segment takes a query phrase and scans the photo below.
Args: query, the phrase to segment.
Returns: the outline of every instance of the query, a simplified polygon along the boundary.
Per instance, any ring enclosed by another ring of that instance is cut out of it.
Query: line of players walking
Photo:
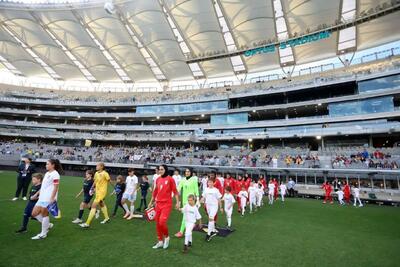
[[[128,177],[117,176],[112,195],[116,196],[112,217],[116,216],[118,208],[122,208],[124,212],[123,219],[130,220],[136,217],[135,211],[141,211],[147,208],[146,200],[148,192],[152,192],[149,207],[155,207],[155,218],[158,241],[152,248],[168,248],[170,238],[167,224],[172,208],[172,199],[175,198],[175,208],[183,214],[180,230],[174,235],[179,238],[185,237],[184,246],[184,253],[192,246],[192,232],[196,227],[201,228],[199,207],[203,204],[208,220],[206,241],[210,241],[218,232],[216,228],[218,210],[226,216],[227,225],[225,229],[230,231],[232,226],[232,216],[234,204],[237,203],[237,210],[243,217],[248,209],[251,214],[264,205],[263,200],[264,195],[268,194],[268,204],[272,205],[280,193],[282,203],[287,195],[294,196],[295,183],[291,178],[287,183],[280,183],[275,179],[270,179],[268,183],[265,177],[261,175],[256,179],[252,179],[249,175],[239,176],[235,179],[230,173],[225,174],[225,178],[212,172],[200,179],[190,169],[186,169],[182,178],[177,170],[172,177],[168,175],[168,167],[160,164],[152,178],[154,184],[150,186],[147,176],[143,176],[140,182],[133,169],[128,169]],[[38,173],[32,174],[32,186],[27,205],[25,209],[22,227],[15,232],[20,233],[26,232],[29,218],[34,218],[42,224],[42,231],[31,239],[36,240],[46,238],[53,225],[50,221],[48,207],[57,201],[59,183],[62,170],[60,161],[50,159],[46,165],[47,172],[44,176]],[[101,211],[104,218],[100,224],[107,224],[110,220],[105,200],[111,179],[105,168],[104,163],[97,163],[95,173],[90,170],[86,171],[82,188],[75,198],[84,195],[79,207],[78,216],[71,222],[83,228],[89,228],[93,220],[98,218]],[[347,203],[350,198],[350,187],[346,183],[343,190],[336,190],[340,204],[344,204],[343,197]],[[323,186],[325,193],[325,201],[333,203],[332,196],[332,185],[326,181]],[[359,188],[353,188],[355,200],[362,206],[359,196]],[[139,190],[141,194],[140,207],[135,210],[135,203]],[[83,222],[83,216],[86,209],[90,210],[87,219]],[[335,183],[335,189],[341,184]]]

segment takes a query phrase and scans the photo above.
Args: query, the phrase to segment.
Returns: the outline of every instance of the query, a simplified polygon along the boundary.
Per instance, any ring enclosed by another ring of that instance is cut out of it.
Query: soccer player
[[[351,189],[349,184],[346,182],[344,182],[344,190],[343,188],[344,195],[344,199],[347,204],[351,203],[350,202]]]
[[[91,222],[95,216],[97,207],[99,204],[102,214],[103,212],[104,220],[100,223],[103,224],[109,222],[110,218],[109,219],[107,207],[105,203],[105,198],[107,194],[108,185],[110,181],[110,177],[107,171],[105,171],[105,164],[101,162],[96,164],[96,172],[94,176],[94,183],[91,190],[95,192],[95,199],[92,204],[91,209],[87,221],[84,223],[80,224],[80,227],[85,228],[90,227]]]
[[[247,190],[248,190],[251,184],[252,180],[252,179],[247,172],[246,174],[245,172],[244,178],[246,189]]]
[[[264,188],[264,186],[261,180],[259,180],[257,184],[257,190],[256,195],[257,203],[256,201],[257,207],[261,207],[263,204]]]
[[[142,209],[142,205],[144,205],[144,209],[147,209],[147,201],[146,201],[148,190],[150,189],[151,192],[150,184],[148,183],[148,179],[146,175],[144,175],[143,177],[142,175],[142,180],[139,185],[141,192],[141,200],[140,207],[136,210],[140,212]]]
[[[203,191],[207,188],[208,176],[206,175],[204,175],[201,180],[201,192],[205,192]]]
[[[189,247],[192,247],[192,232],[195,225],[196,221],[198,221],[198,223],[201,227],[201,216],[199,212],[198,208],[196,205],[196,197],[193,195],[189,195],[186,202],[188,202],[182,207],[184,208],[180,209],[183,214],[184,219],[186,227],[185,229],[185,233],[184,248],[182,252],[187,253]]]
[[[222,187],[225,188],[224,181],[225,183],[225,180],[222,174],[220,173],[217,174],[217,178],[220,182]]]
[[[154,189],[156,185],[156,181],[160,175],[159,174],[159,170],[157,166],[155,169],[155,172],[152,179],[153,186],[153,190]]]
[[[234,191],[235,191],[236,185],[236,180],[228,173],[227,172],[226,177],[224,180],[223,187],[225,190],[228,186]]]
[[[83,200],[80,204],[80,208],[79,210],[78,217],[74,220],[71,222],[75,224],[82,223],[82,218],[84,213],[84,209],[90,208],[90,202],[92,198],[93,194],[92,195],[90,191],[93,185],[94,179],[93,181],[94,172],[91,170],[87,170],[85,174],[85,176],[82,188],[80,192],[76,195],[76,199],[77,198],[82,194],[83,194]]]
[[[345,202],[343,201],[344,193],[340,187],[339,190],[336,192],[338,196],[338,200],[340,205],[345,205]]]
[[[243,185],[240,192],[238,194],[238,198],[240,199],[240,203],[241,207],[240,206],[241,212],[241,216],[244,216],[248,198],[248,191],[247,193],[245,185]]]
[[[357,200],[359,203],[359,207],[363,207],[363,205],[360,199],[360,190],[358,185],[357,185],[353,188],[354,198],[354,202],[353,206],[357,206]]]
[[[281,199],[283,203],[285,200],[285,196],[287,192],[287,188],[284,182],[281,182],[280,189]]]
[[[41,183],[43,179],[43,175],[39,173],[34,173],[32,176],[32,186],[29,195],[29,200],[25,208],[24,213],[22,225],[19,230],[16,231],[16,233],[24,233],[27,231],[27,227],[29,220],[29,218],[31,218],[32,211],[34,207],[38,200],[41,186]]]
[[[272,179],[271,181],[270,179],[268,186],[268,193],[269,205],[272,205],[274,201],[275,184]]]
[[[53,203],[57,200],[59,185],[60,176],[59,173],[62,172],[62,167],[58,159],[49,159],[46,163],[46,169],[47,171],[43,179],[40,191],[39,198],[33,209],[32,213],[32,217],[35,217],[41,224],[41,233],[33,237],[32,236],[32,240],[37,240],[46,238],[50,228],[54,227],[50,222],[49,214],[48,210],[48,206]]]
[[[241,199],[238,195],[241,190],[243,186],[246,187],[246,183],[241,175],[238,175],[238,180],[236,182],[236,187],[233,191],[237,198],[238,207],[238,211],[240,214],[241,210]]]
[[[331,204],[333,204],[333,200],[331,195],[332,191],[332,187],[329,182],[330,181],[326,181],[323,185],[322,188],[324,189],[325,193],[325,197],[323,203],[324,204],[328,201],[330,201]]]
[[[181,175],[180,175],[178,170],[175,170],[174,173],[175,174],[171,177],[174,179],[176,186],[177,188],[182,178]]]
[[[206,241],[211,241],[211,238],[215,236],[217,233],[215,227],[215,217],[217,214],[219,206],[222,212],[223,210],[222,211],[221,199],[222,195],[218,189],[214,186],[214,179],[209,179],[208,182],[208,186],[202,194],[202,202],[205,203],[206,208],[208,216],[208,232],[206,237]]]
[[[118,175],[116,179],[117,181],[117,182],[111,195],[116,195],[116,200],[114,208],[112,215],[112,217],[115,217],[117,212],[118,207],[120,207],[125,211],[124,206],[123,208],[122,201],[123,193],[125,192],[126,186],[125,180],[123,176],[122,175]]]
[[[155,187],[150,201],[149,206],[153,206],[153,201],[155,201],[155,208],[156,216],[155,218],[158,241],[153,247],[153,249],[163,248],[166,249],[168,248],[170,239],[169,234],[168,227],[167,223],[171,212],[172,206],[172,193],[176,200],[176,209],[180,208],[179,198],[179,194],[176,188],[175,182],[172,177],[168,175],[168,169],[166,165],[160,165],[158,169],[160,176],[157,178]]]
[[[228,186],[228,187],[225,188],[225,193],[222,199],[222,200],[224,203],[224,211],[226,216],[227,222],[227,228],[230,229],[231,229],[232,219],[233,206],[235,202],[236,202],[234,197],[231,192],[232,190],[232,188]]]
[[[275,179],[277,178],[273,178],[273,182],[275,186],[274,191],[274,200],[276,200],[278,196],[278,189],[279,185],[277,180]]]
[[[121,202],[123,207],[125,211],[124,219],[130,220],[134,218],[134,202],[136,201],[138,186],[138,179],[136,175],[134,173],[134,169],[129,167],[128,171],[128,175],[126,178],[126,185],[125,190],[123,193]],[[127,204],[128,201],[130,204],[130,210]]]
[[[192,171],[189,169],[185,169],[184,177],[180,182],[178,186],[177,190],[180,194],[182,197],[182,204],[183,206],[187,204],[189,195],[191,195],[195,197],[196,198],[196,202],[198,205],[199,201],[199,192],[198,181],[197,177],[193,177],[192,175]],[[177,232],[174,236],[179,238],[183,237],[183,235],[185,228],[185,218],[183,215],[181,226],[179,232]]]
[[[249,197],[249,209],[251,214],[253,212],[253,208],[255,208],[255,210],[257,210],[256,203],[257,185],[253,182],[255,181],[251,181],[248,189]]]

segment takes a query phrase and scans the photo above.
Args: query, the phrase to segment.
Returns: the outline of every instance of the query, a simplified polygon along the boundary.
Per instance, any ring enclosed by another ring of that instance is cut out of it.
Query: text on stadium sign
[[[288,47],[293,47],[320,40],[329,38],[331,36],[331,32],[329,31],[325,31],[323,32],[317,33],[305,36],[290,40],[281,42],[279,45],[279,49],[284,49]],[[273,45],[269,45],[257,48],[248,50],[244,52],[245,57],[249,57],[257,54],[261,54],[275,52],[275,50],[277,46]]]

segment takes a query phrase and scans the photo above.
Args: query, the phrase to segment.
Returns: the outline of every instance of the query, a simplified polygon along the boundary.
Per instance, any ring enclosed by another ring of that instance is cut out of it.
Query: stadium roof
[[[301,64],[372,47],[400,39],[400,24],[399,1],[365,0],[193,0],[150,0],[114,1],[115,11],[112,15],[104,11],[104,1],[10,0],[0,0],[0,62],[15,75],[48,77],[58,80],[87,80],[93,82],[132,82],[186,80],[225,76],[269,70],[289,65]],[[287,40],[315,33],[326,29],[331,32],[330,37],[298,46],[279,48],[279,44]],[[277,48],[272,52],[246,56],[244,51],[273,43]],[[218,59],[212,59],[212,55],[218,55]]]

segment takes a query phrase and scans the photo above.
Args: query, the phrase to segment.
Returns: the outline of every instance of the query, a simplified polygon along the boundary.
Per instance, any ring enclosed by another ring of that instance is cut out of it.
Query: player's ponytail
[[[55,170],[60,174],[63,173],[63,169],[61,164],[59,160],[57,159],[49,159],[48,162],[52,165],[53,165]]]

